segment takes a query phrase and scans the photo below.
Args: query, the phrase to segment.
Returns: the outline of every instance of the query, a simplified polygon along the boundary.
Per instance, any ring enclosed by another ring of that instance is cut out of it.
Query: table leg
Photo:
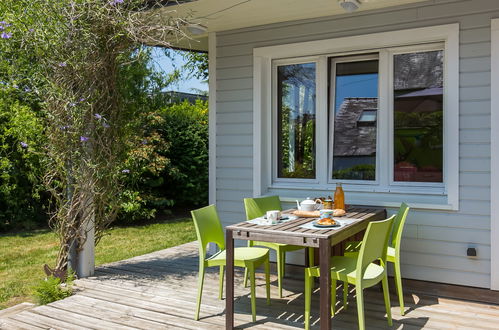
[[[232,230],[226,230],[226,329],[234,329],[234,245],[233,234]]]
[[[320,239],[319,243],[320,265],[320,330],[327,330],[331,329],[331,275],[330,271],[331,245],[329,239]]]

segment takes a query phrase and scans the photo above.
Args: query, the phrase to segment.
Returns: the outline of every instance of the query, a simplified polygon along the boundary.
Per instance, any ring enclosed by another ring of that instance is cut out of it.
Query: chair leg
[[[304,291],[305,299],[305,309],[304,316],[305,326],[305,330],[308,330],[310,326],[310,317],[311,301],[312,287],[312,283],[314,279],[314,277],[310,276],[309,271],[308,269],[305,269],[305,293]]]
[[[247,288],[248,274],[248,270],[249,269],[245,268],[244,275],[244,287]],[[252,247],[254,244],[254,242],[252,241],[248,241],[247,245],[248,247]]]
[[[391,313],[390,300],[388,283],[386,271],[385,270],[385,275],[383,279],[382,280],[383,293],[386,311],[387,315],[388,325],[391,326],[393,325],[392,320]]]
[[[363,296],[363,290],[361,286],[357,285],[356,286],[356,296],[357,304],[358,316],[359,330],[365,330],[365,322]]]
[[[282,267],[281,271],[282,277],[283,278],[285,277],[285,273],[286,257],[286,252],[282,252],[281,267]]]
[[[245,268],[244,273],[244,287],[247,288],[248,276],[248,268]]]
[[[268,256],[264,264],[266,286],[267,304],[269,305],[271,304],[270,295],[270,262]]]
[[[198,289],[197,302],[195,314],[195,320],[199,320],[200,305],[201,303],[202,294],[204,279],[205,270],[204,265],[200,264],[198,278]]]
[[[330,281],[332,282],[331,297],[331,314],[334,318],[335,313],[336,297],[337,280],[334,278]]]
[[[343,281],[343,306],[345,310],[347,309],[348,305],[348,294],[349,286],[348,282]]]
[[[250,266],[252,267],[247,267],[249,268],[250,282],[250,297],[251,301],[252,317],[252,321],[256,323],[256,306],[255,287],[255,272],[254,265]]]
[[[394,274],[396,286],[397,293],[399,300],[401,314],[403,317],[405,313],[404,308],[404,300],[403,293],[401,276],[400,267],[400,261],[396,260],[394,264]]]
[[[308,255],[309,265],[307,266],[312,267],[314,266],[315,259],[314,261],[315,256],[314,252],[314,248],[310,247],[307,248],[308,251]]]
[[[224,266],[222,265],[220,266],[219,283],[219,299],[222,300],[223,292],[224,274]]]
[[[277,251],[277,264],[278,280],[278,284],[279,298],[282,298],[282,276],[283,278],[282,265],[283,257],[284,253],[279,249]]]

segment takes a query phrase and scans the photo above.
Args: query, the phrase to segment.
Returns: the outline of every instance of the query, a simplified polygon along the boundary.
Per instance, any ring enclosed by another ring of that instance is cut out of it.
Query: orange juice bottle
[[[336,189],[334,195],[334,205],[335,209],[340,209],[345,210],[345,198],[341,183],[337,183],[336,185]]]

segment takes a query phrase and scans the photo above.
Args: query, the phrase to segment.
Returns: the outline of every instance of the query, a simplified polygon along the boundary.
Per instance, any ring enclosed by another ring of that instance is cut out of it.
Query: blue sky
[[[182,56],[178,53],[181,51],[174,51],[173,62],[170,58],[166,57],[162,51],[157,49],[153,49],[153,57],[155,62],[156,70],[161,70],[167,72],[172,72],[174,67],[179,69],[185,62]],[[175,84],[169,87],[168,90],[172,90],[177,91],[191,93],[198,93],[197,90],[208,91],[208,84],[194,78],[188,79],[183,78]]]
[[[360,74],[356,75],[350,75],[338,76],[336,79],[336,86],[335,109],[336,113],[338,111],[344,98],[349,97],[378,97],[378,74]]]

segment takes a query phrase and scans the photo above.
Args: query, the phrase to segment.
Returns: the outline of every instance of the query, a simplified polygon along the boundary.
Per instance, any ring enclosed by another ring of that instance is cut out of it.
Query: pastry
[[[344,216],[346,213],[346,211],[342,209],[334,209],[333,214],[333,216],[338,217]]]
[[[320,225],[335,225],[336,223],[337,222],[333,219],[329,218],[324,218],[319,220],[316,222]]]
[[[293,212],[296,216],[301,217],[318,218],[320,215],[320,211],[305,211],[297,210]]]

